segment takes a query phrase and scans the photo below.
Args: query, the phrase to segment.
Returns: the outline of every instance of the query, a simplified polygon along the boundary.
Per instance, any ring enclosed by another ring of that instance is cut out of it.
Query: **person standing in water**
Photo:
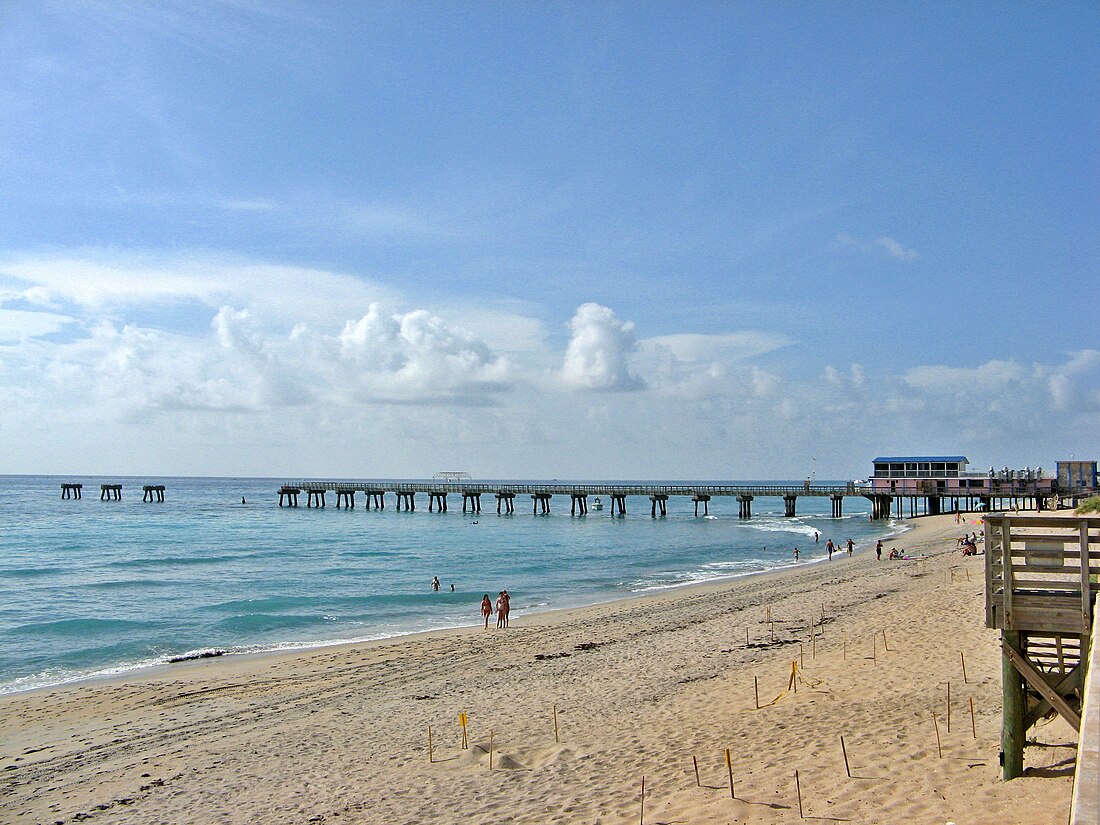
[[[433,577],[431,585],[433,592],[438,592],[440,589],[440,582],[437,576]]]

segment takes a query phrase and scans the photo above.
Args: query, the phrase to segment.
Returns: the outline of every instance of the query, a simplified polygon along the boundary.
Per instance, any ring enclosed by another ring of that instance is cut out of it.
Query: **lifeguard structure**
[[[1100,585],[1100,518],[993,514],[985,518],[986,568],[986,626],[1001,629],[1003,712],[1001,760],[1005,780],[1022,775],[1026,732],[1038,721],[1057,712],[1079,733],[1073,823],[1097,823],[1100,782],[1100,672],[1089,663],[1098,663],[1095,601]]]

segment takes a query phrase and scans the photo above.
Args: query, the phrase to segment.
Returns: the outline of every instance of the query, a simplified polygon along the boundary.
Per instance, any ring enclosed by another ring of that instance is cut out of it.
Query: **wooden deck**
[[[1005,780],[1023,774],[1023,750],[1027,730],[1042,718],[1056,712],[1080,732],[1082,728],[1082,694],[1090,660],[1096,595],[1100,578],[1100,518],[1008,515],[997,514],[986,517],[986,625],[1001,630],[1004,717],[1002,739]]]

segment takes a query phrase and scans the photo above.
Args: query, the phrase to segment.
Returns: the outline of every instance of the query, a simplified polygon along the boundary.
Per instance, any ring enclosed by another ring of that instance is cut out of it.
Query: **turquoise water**
[[[756,498],[751,521],[738,520],[736,499],[713,499],[710,518],[694,517],[690,498],[670,498],[667,518],[652,519],[648,498],[629,498],[627,517],[611,517],[608,509],[571,518],[568,497],[555,497],[551,515],[532,515],[528,497],[517,497],[515,515],[467,514],[427,512],[427,496],[418,496],[416,512],[396,512],[391,493],[385,510],[347,509],[309,509],[278,507],[279,480],[0,477],[0,693],[62,683],[86,676],[124,672],[203,651],[253,652],[389,637],[419,631],[480,623],[480,597],[508,588],[514,614],[608,601],[636,594],[790,566],[792,547],[799,546],[803,564],[824,558],[826,538],[866,545],[894,528],[868,520],[869,502],[846,498],[844,519],[829,518],[829,499],[798,498],[799,518],[783,518],[781,499]],[[143,503],[141,486],[150,483],[167,485],[165,503]],[[61,481],[84,482],[83,500],[60,500]],[[123,501],[100,501],[99,483],[123,483]],[[441,578],[442,592],[431,592],[432,576]]]

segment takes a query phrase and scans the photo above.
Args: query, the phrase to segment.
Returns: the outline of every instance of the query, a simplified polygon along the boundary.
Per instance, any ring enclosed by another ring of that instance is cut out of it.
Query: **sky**
[[[1100,153],[1100,6],[1094,3],[354,2],[8,0],[0,15],[0,473],[398,478],[462,469],[477,478],[647,479],[865,478],[876,455],[967,455],[975,470],[1100,458]]]

